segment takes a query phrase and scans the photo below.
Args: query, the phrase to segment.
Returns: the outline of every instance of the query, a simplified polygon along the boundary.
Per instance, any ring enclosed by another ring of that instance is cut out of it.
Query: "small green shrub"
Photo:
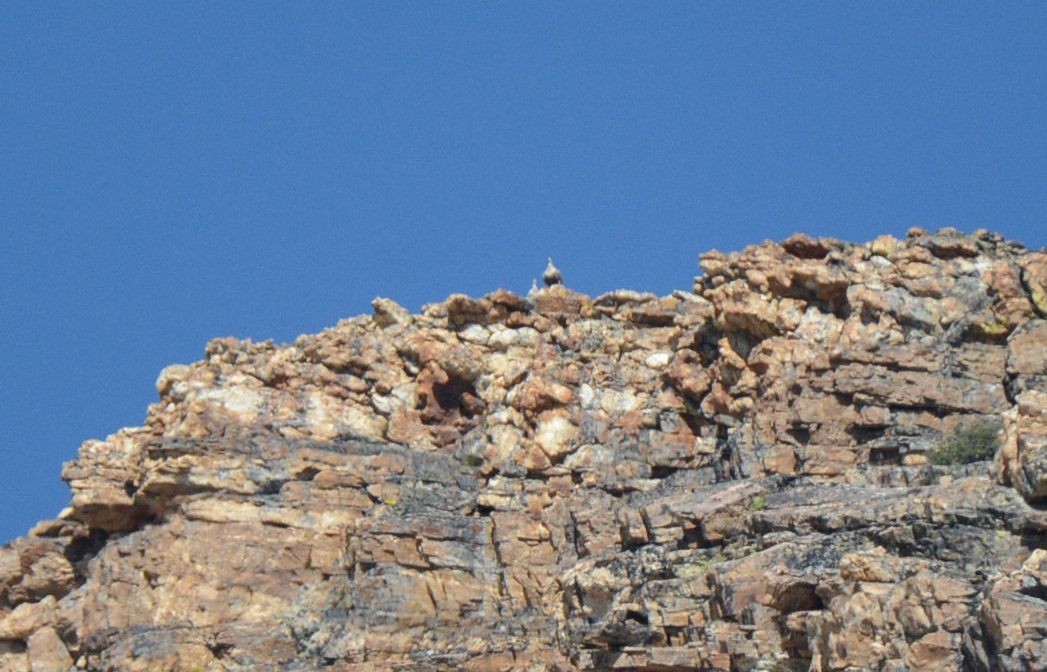
[[[703,559],[691,564],[686,564],[678,565],[674,568],[677,576],[686,579],[693,579],[707,574],[713,566],[726,561],[728,559],[721,553],[717,552],[716,554]]]
[[[992,459],[999,446],[999,427],[995,424],[984,420],[967,425],[963,425],[955,429],[945,436],[928,454],[928,459],[932,464],[945,465],[967,464],[973,462]]]
[[[766,502],[765,497],[761,495],[757,495],[752,501],[749,508],[750,512],[757,512],[762,510],[765,508]]]

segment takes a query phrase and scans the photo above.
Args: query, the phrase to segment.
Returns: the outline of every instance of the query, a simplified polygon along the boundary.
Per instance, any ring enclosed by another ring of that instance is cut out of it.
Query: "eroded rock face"
[[[389,299],[375,300],[373,313],[285,346],[228,339],[211,341],[201,362],[165,368],[145,424],[87,444],[62,472],[72,491],[71,507],[0,550],[0,670],[598,670],[1047,670],[1047,514],[1047,328],[1043,313],[1044,257],[992,234],[912,231],[903,241],[885,236],[863,245],[799,235],[732,254],[708,253],[692,290],[663,297],[622,290],[591,298],[557,285],[523,298],[502,290],[479,299],[456,295],[413,316]],[[1002,440],[995,464],[930,465],[926,455],[944,433],[975,420],[999,424]]]

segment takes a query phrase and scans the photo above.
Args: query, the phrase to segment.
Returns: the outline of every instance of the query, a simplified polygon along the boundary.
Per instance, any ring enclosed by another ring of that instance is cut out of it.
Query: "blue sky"
[[[3,7],[0,29],[0,541],[59,511],[69,498],[58,472],[83,441],[141,422],[163,365],[199,359],[208,338],[228,335],[285,341],[365,311],[374,295],[389,296],[413,309],[454,292],[480,294],[501,287],[524,292],[552,254],[575,289],[595,293],[622,286],[661,293],[690,286],[700,250],[732,249],[799,230],[861,241],[914,226],[994,229],[1036,248],[1047,244],[1047,3],[505,3],[142,3],[25,3]]]

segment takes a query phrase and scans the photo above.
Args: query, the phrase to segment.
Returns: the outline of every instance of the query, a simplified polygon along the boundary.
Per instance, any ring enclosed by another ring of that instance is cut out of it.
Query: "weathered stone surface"
[[[1043,251],[1027,255],[1021,260],[1021,279],[1028,293],[1029,298],[1040,317],[1047,317],[1047,254]]]
[[[1047,393],[1036,390],[1027,390],[1018,395],[1015,407],[1004,414],[1004,433],[1003,444],[998,457],[1000,466],[1001,480],[1011,484],[1031,502],[1047,501]]]
[[[54,672],[68,669],[74,664],[59,634],[51,626],[44,626],[34,631],[27,639],[27,651],[31,672]]]
[[[477,299],[458,294],[413,315],[390,299],[375,299],[372,312],[283,346],[226,338],[209,342],[202,361],[161,371],[145,424],[84,445],[62,472],[72,491],[71,507],[0,549],[0,670],[606,670],[1045,670],[1047,602],[1047,336],[1042,301],[1046,258],[992,234],[913,230],[903,240],[885,235],[865,245],[799,235],[732,254],[707,253],[693,289],[663,297],[620,289],[591,299],[559,284],[523,297],[501,290]],[[929,465],[928,452],[944,434],[975,419],[1002,423],[1002,440],[995,464]]]
[[[988,587],[986,599],[982,602],[981,609],[986,632],[998,653],[997,662],[1000,670],[1047,670],[1047,641],[1044,637],[1044,629],[1047,622],[1047,553],[1041,548],[1033,551],[1020,568],[992,581]]]

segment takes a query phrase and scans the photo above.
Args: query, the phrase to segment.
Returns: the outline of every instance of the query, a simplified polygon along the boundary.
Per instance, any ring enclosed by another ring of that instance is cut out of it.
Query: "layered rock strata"
[[[69,508],[0,549],[0,669],[7,670],[602,670],[1044,670],[1047,666],[1047,258],[993,234],[913,231],[903,240],[885,236],[863,245],[799,235],[732,254],[705,253],[694,288],[664,297],[624,290],[590,298],[558,285],[522,297],[502,290],[478,299],[456,295],[413,316],[388,298],[374,301],[374,313],[282,346],[225,338],[208,343],[203,361],[164,369],[144,424],[86,444],[62,472],[73,493]],[[1001,447],[993,462],[932,466],[926,456],[944,434],[976,420],[1000,426]]]

